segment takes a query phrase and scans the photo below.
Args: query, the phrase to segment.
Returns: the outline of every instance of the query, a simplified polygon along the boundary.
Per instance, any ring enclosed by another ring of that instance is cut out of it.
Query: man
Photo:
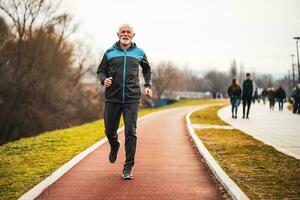
[[[261,94],[262,100],[263,100],[263,104],[266,104],[266,98],[268,94],[268,92],[266,88],[264,88]]]
[[[243,118],[245,118],[245,113],[246,107],[247,105],[247,111],[246,116],[247,120],[249,118],[249,114],[252,98],[254,94],[254,83],[252,79],[251,81],[251,77],[250,73],[246,73],[246,78],[243,82],[242,87],[242,91],[243,109]]]
[[[104,113],[105,133],[108,139],[111,148],[109,156],[109,160],[112,164],[116,161],[120,143],[118,139],[117,131],[122,113],[123,115],[125,126],[125,143],[126,159],[123,170],[123,179],[133,179],[132,166],[133,168],[136,149],[136,142],[137,138],[136,133],[136,129],[138,109],[141,93],[139,81],[139,66],[141,66],[143,75],[145,82],[145,93],[148,97],[152,98],[151,81],[151,69],[146,56],[142,49],[138,48],[132,41],[135,35],[133,28],[127,24],[122,24],[117,33],[119,40],[110,48],[106,51],[98,68],[97,75],[101,83],[105,88],[105,106]]]
[[[268,94],[269,106],[270,110],[274,110],[276,97],[276,93],[274,87],[270,87],[268,90]]]
[[[293,113],[296,113],[300,114],[300,83],[298,83],[295,88],[294,88],[292,92],[293,104]]]
[[[275,93],[275,96],[278,102],[279,107],[279,111],[282,111],[283,109],[283,105],[286,98],[286,93],[284,89],[280,86],[279,86]]]

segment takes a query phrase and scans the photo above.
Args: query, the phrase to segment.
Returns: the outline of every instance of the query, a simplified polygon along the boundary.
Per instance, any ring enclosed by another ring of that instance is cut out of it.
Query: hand
[[[147,97],[152,98],[153,94],[152,90],[150,88],[146,87],[145,90],[145,94]]]
[[[108,79],[107,77],[104,81],[104,87],[110,87],[112,83],[112,79],[114,78],[110,77]]]

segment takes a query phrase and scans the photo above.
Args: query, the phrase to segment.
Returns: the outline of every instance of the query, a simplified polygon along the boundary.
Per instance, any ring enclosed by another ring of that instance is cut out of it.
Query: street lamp
[[[298,42],[300,38],[300,37],[294,37],[293,39],[297,40],[296,41],[297,56],[298,66],[298,81],[300,84],[300,71],[299,56],[298,46]]]
[[[293,54],[289,55],[292,57],[292,70],[293,84],[293,88],[295,85],[295,71],[294,66],[293,59],[295,55]]]
[[[288,87],[290,91],[290,88],[294,88],[292,87],[294,86],[291,87],[291,80],[290,70],[288,70]]]

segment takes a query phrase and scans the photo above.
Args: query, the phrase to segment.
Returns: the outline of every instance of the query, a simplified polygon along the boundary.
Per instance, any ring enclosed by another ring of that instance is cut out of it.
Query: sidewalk
[[[136,158],[136,163],[134,169],[134,180],[125,181],[121,178],[121,174],[124,160],[124,145],[122,144],[116,163],[112,164],[108,162],[109,145],[106,143],[98,148],[81,161],[54,184],[42,193],[37,199],[92,199],[99,200],[103,199],[107,200],[112,199],[182,199],[223,199],[216,183],[214,182],[200,156],[194,149],[189,137],[186,133],[184,120],[185,114],[198,107],[193,106],[191,107],[179,108],[162,111],[152,115],[144,119],[138,123],[138,142]],[[124,144],[124,133],[121,133],[120,138],[123,144]]]
[[[251,119],[242,119],[242,105],[239,106],[238,115],[238,119],[231,119],[231,106],[228,106],[222,109],[218,112],[219,117],[226,122],[235,128],[240,130],[252,136],[261,141],[274,147],[278,150],[284,153],[294,157],[300,160],[300,115],[294,114],[286,109],[286,108],[282,111],[278,111],[278,107],[277,103],[274,110],[270,112],[268,103],[266,105],[255,103],[257,104],[251,104],[251,107],[249,117]]]

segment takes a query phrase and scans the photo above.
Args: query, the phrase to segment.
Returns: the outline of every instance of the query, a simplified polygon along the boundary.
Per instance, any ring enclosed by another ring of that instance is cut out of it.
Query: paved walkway
[[[231,106],[226,107],[222,109],[218,113],[221,119],[225,121],[231,125],[235,128],[255,137],[257,139],[267,144],[271,145],[280,151],[296,158],[300,160],[300,115],[293,114],[285,108],[283,111],[278,111],[278,106],[276,103],[274,111],[269,110],[268,104],[264,105],[255,103],[257,104],[251,105],[250,114],[250,119],[242,119],[242,106],[239,107],[238,114],[238,119],[231,119]]]
[[[114,199],[165,199],[178,199],[182,200],[189,199],[223,199],[216,183],[214,182],[200,156],[194,149],[190,139],[186,132],[184,117],[186,113],[197,107],[186,107],[167,110],[155,114],[146,118],[138,123],[138,142],[136,158],[136,165],[134,168],[134,179],[126,181],[121,178],[121,174],[124,160],[124,146],[122,145],[119,154],[118,160],[114,164],[110,164],[108,160],[109,147],[107,142],[101,146],[81,161],[54,184],[41,194],[37,199],[57,199],[61,200],[68,199],[95,199],[99,200],[103,199],[107,200]],[[120,138],[124,143],[123,132]]]

